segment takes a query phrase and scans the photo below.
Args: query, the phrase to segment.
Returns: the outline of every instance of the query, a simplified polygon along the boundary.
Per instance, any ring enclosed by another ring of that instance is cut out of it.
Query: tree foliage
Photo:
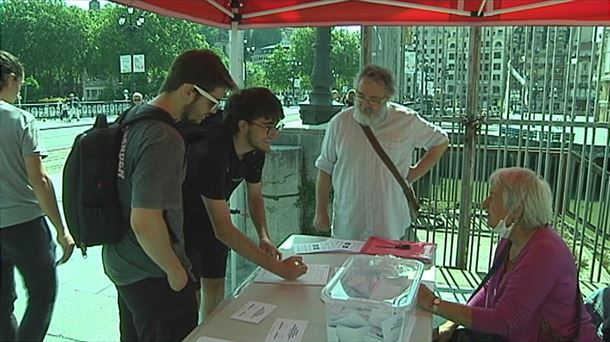
[[[65,96],[72,91],[82,97],[81,90],[84,82],[91,80],[100,81],[107,86],[103,94],[106,99],[122,98],[123,89],[142,92],[151,95],[157,92],[173,58],[187,49],[212,47],[228,63],[228,59],[224,51],[228,43],[228,31],[204,26],[183,20],[166,17],[135,9],[131,14],[125,6],[109,4],[96,11],[88,11],[72,6],[67,6],[63,0],[0,0],[0,48],[15,54],[24,64],[29,81],[27,91],[28,100],[38,100],[45,97]],[[282,38],[281,28],[246,31],[249,47],[255,47],[257,52],[263,47],[275,44],[278,46],[263,64],[247,63],[247,86],[269,86],[277,92],[291,89],[295,78],[301,79],[301,88],[310,89],[314,57],[315,29],[309,28],[294,29],[287,45],[280,45]],[[334,28],[332,32],[331,67],[336,78],[335,87],[350,86],[357,72],[359,60],[359,38],[357,33]],[[125,54],[145,54],[146,73],[120,74],[119,57]],[[134,24],[141,15],[145,20],[140,26]],[[119,18],[124,18],[125,24],[119,25]]]
[[[124,88],[152,94],[157,91],[173,58],[185,50],[195,48],[205,48],[209,46],[200,25],[147,12],[135,11],[130,15],[126,7],[110,4],[97,11],[88,11],[72,6],[68,6],[61,0],[0,0],[0,32],[1,36],[0,48],[11,52],[23,61],[27,75],[32,75],[41,86],[37,89],[31,89],[29,98],[64,96],[70,92],[80,93],[85,77],[105,81],[116,89],[108,95],[116,99]],[[119,65],[119,55],[133,53],[145,55],[146,73],[120,74]],[[141,14],[144,18],[144,24],[139,27],[134,23]],[[119,20],[123,16],[126,20],[125,25],[119,25]]]
[[[209,47],[199,25],[181,20],[160,16],[154,13],[135,11],[130,16],[126,8],[117,6],[106,7],[96,14],[99,28],[95,40],[97,44],[92,65],[88,70],[89,74],[97,79],[120,80],[123,88],[153,94],[157,91],[172,60],[184,50]],[[147,73],[120,74],[119,55],[144,54]],[[139,16],[144,17],[144,23],[139,27],[134,24]],[[121,17],[126,18],[126,22],[123,26],[118,24]]]
[[[335,87],[340,88],[345,85],[351,87],[358,72],[360,54],[359,47],[359,34],[355,32],[351,32],[343,29],[333,28],[331,31],[331,69],[335,77]],[[303,28],[294,30],[291,40],[292,59],[296,61],[296,69],[297,77],[300,77],[306,88],[311,88],[311,74],[313,70],[314,58],[314,48],[316,32],[314,28]]]
[[[72,91],[78,86],[81,80],[82,71],[87,66],[91,43],[91,32],[87,25],[87,16],[85,12],[74,7],[67,7],[62,1],[54,0],[41,1],[31,0],[7,0],[0,3],[0,14],[1,32],[0,48],[8,51],[17,56],[25,66],[27,75],[32,75],[41,85],[41,91],[48,92],[52,87],[55,93],[64,93]]]

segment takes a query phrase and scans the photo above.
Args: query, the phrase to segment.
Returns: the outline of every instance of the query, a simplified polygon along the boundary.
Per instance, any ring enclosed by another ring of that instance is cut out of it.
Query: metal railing
[[[553,191],[555,218],[553,224],[571,249],[580,267],[581,277],[593,282],[608,282],[610,266],[609,256],[610,234],[610,186],[608,102],[610,95],[610,46],[606,27],[490,27],[482,29],[480,89],[475,115],[465,116],[468,88],[467,81],[469,28],[418,28],[420,36],[416,50],[426,64],[419,64],[433,76],[413,74],[413,85],[405,96],[417,100],[416,105],[422,114],[448,131],[453,144],[436,168],[425,178],[416,184],[419,195],[425,198],[425,213],[418,223],[418,237],[439,243],[438,265],[463,268],[475,271],[486,271],[490,265],[495,243],[486,222],[486,214],[480,205],[488,193],[487,178],[496,168],[518,166],[532,169],[548,181]],[[476,128],[474,172],[472,180],[462,179],[464,171],[465,134],[467,125]],[[470,228],[466,234],[460,233],[459,218],[469,212]],[[460,195],[465,189],[473,194],[471,203],[461,203]],[[420,46],[422,39],[438,42],[434,45]],[[468,243],[460,249],[457,241],[463,237]],[[429,52],[433,46],[435,50],[433,57]],[[447,78],[450,68],[452,77]]]
[[[117,115],[129,108],[132,104],[127,100],[117,100],[113,101],[81,101],[76,105],[75,110],[79,111],[80,117],[93,117],[98,114]],[[67,110],[64,103],[56,102],[51,103],[30,103],[18,105],[19,107],[32,113],[37,119],[60,119],[62,116],[62,111]]]

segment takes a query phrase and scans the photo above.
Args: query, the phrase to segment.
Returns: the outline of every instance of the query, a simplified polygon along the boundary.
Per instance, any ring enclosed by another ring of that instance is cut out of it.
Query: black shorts
[[[203,243],[188,246],[190,245],[187,244],[186,249],[187,254],[191,262],[193,269],[192,269],[198,284],[201,278],[224,278],[226,275],[226,266],[229,248],[222,242],[212,235],[207,237]]]

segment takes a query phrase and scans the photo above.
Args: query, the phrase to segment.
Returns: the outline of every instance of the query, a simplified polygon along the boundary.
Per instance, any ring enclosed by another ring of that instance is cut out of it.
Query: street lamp
[[[133,36],[135,31],[139,30],[144,24],[145,20],[144,13],[139,11],[137,13],[133,7],[127,7],[127,14],[121,15],[118,19],[119,26],[125,29],[129,34],[129,44],[130,48],[128,52],[129,56],[121,56],[121,73],[125,73],[143,72],[143,54],[139,60],[139,63],[136,63],[136,56],[134,56],[133,41],[134,41]],[[135,81],[133,75],[129,77],[131,81],[131,90],[135,92]],[[129,65],[122,65],[127,64]]]
[[[119,17],[118,22],[119,26],[122,26],[131,31],[136,30],[142,27],[144,23],[145,19],[143,13],[139,13],[138,17],[134,20],[133,18],[135,11],[133,7],[127,7],[127,16],[123,15]]]
[[[291,67],[292,77],[290,80],[291,84],[291,89],[292,93],[291,94],[292,98],[291,102],[297,103],[298,104],[300,102],[299,95],[296,94],[298,88],[300,90],[301,85],[301,81],[297,74],[298,74],[298,71],[302,65],[302,62],[293,57],[290,62]]]
[[[247,82],[248,76],[248,70],[247,61],[250,60],[251,62],[251,58],[254,54],[256,47],[252,45],[252,46],[248,45],[248,41],[249,40],[245,39],[243,40],[244,46],[244,84],[247,88],[248,84]]]

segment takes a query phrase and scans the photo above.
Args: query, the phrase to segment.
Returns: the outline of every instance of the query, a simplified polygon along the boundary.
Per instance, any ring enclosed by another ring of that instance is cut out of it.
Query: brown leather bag
[[[420,208],[419,202],[410,183],[402,176],[375,136],[370,127],[360,124],[361,127],[373,148],[402,188],[406,198],[411,217],[411,222],[415,222]]]

